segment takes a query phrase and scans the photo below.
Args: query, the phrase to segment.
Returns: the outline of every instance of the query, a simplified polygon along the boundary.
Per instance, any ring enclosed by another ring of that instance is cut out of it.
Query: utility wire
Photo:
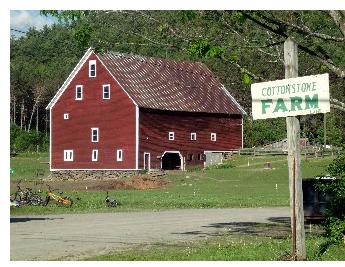
[[[28,32],[26,31],[24,31],[16,29],[11,28],[10,30],[13,31],[25,34]]]

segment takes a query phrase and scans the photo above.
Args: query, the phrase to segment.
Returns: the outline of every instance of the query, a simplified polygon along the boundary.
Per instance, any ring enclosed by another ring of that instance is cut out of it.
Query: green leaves
[[[252,80],[251,76],[246,73],[243,73],[243,83],[246,87],[247,86],[251,85],[252,81]]]
[[[187,47],[187,51],[190,55],[199,57],[200,58],[222,58],[225,52],[225,49],[220,46],[215,45],[211,45],[207,39],[200,39],[194,42],[193,42]]]
[[[85,50],[86,48],[90,46],[90,41],[93,30],[93,29],[89,24],[85,23],[80,25],[73,30],[73,35],[78,44],[81,49],[81,50]]]
[[[247,18],[245,17],[241,11],[235,11],[231,13],[231,15],[232,19],[233,19],[238,22],[243,23],[245,22]]]
[[[91,13],[91,11],[85,10],[86,11],[80,10],[67,10],[63,11],[51,10],[43,10],[39,12],[41,13],[41,14],[46,16],[50,15],[57,18],[61,22],[70,23],[68,22],[76,21],[85,17]]]

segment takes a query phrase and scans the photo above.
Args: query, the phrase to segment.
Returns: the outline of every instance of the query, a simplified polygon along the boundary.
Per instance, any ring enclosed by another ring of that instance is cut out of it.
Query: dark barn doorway
[[[162,160],[162,169],[165,170],[172,170],[181,169],[181,161],[180,154],[177,152],[167,152],[163,155]]]

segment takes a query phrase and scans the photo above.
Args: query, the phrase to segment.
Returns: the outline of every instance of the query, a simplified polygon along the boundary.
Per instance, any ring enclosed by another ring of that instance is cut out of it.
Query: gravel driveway
[[[225,231],[235,223],[246,223],[250,222],[267,223],[289,216],[289,207],[282,208],[240,208],[218,209],[183,209],[179,210],[132,212],[57,215],[27,216],[17,216],[11,217],[11,260],[74,260],[84,256],[94,255],[116,249],[122,249],[129,246],[139,244],[147,244],[159,242],[167,242],[184,241],[207,238],[221,231]]]

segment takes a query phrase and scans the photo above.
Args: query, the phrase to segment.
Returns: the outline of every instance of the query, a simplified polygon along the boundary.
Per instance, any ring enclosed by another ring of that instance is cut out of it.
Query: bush
[[[336,178],[332,183],[324,184],[317,184],[317,189],[321,192],[329,194],[333,197],[331,201],[330,206],[327,211],[326,218],[324,224],[325,236],[327,239],[326,243],[321,247],[322,253],[328,248],[331,244],[344,242],[345,232],[345,153],[343,153],[338,155],[331,163],[328,168],[329,173]]]
[[[36,133],[36,131],[29,131],[27,132],[22,130],[16,125],[11,125],[10,132],[10,152],[12,153],[25,152],[33,152],[37,151],[37,144],[39,147],[39,152],[43,152],[48,150],[49,143],[49,139],[42,132]]]

